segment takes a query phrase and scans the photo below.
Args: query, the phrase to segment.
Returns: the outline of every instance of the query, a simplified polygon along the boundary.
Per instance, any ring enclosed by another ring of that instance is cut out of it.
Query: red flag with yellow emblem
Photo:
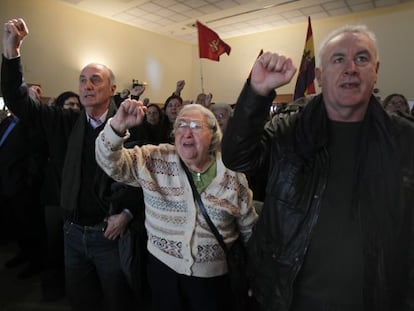
[[[199,51],[199,58],[205,58],[216,61],[219,61],[220,55],[224,53],[230,55],[231,47],[222,40],[220,38],[215,32],[198,21],[197,22],[198,35]]]
[[[315,76],[315,59],[314,50],[313,35],[310,16],[308,18],[308,26],[307,33],[304,50],[296,83],[294,94],[294,100],[311,94],[315,94],[315,86],[314,82]]]

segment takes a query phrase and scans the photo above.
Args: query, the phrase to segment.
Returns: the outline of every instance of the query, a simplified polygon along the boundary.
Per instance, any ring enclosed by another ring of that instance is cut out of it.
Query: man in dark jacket
[[[33,127],[41,129],[47,141],[50,160],[58,168],[61,179],[61,203],[64,213],[64,233],[66,289],[71,306],[75,310],[134,310],[132,292],[121,269],[118,248],[118,238],[124,231],[134,212],[132,206],[115,205],[111,200],[111,185],[113,181],[97,166],[94,153],[95,147],[95,139],[109,117],[114,115],[116,108],[111,99],[116,88],[114,75],[110,69],[101,64],[89,64],[81,71],[79,81],[79,95],[84,109],[80,112],[42,105],[28,97],[28,90],[23,78],[20,56],[20,48],[23,38],[29,33],[23,19],[13,19],[4,24],[2,75],[2,89],[6,104],[21,119],[31,123]]]
[[[248,245],[252,292],[264,310],[290,311],[337,310],[382,310],[387,311],[414,310],[413,257],[414,149],[414,124],[408,116],[387,114],[372,94],[377,78],[379,62],[375,35],[364,26],[347,26],[332,33],[321,45],[316,74],[322,93],[312,98],[300,112],[290,116],[274,118],[265,123],[275,94],[274,89],[290,82],[296,70],[290,58],[277,54],[265,53],[254,63],[251,76],[238,99],[233,118],[229,122],[222,145],[224,163],[231,169],[250,173],[265,166],[269,172],[263,210]]]
[[[27,263],[26,267],[16,276],[21,280],[40,272],[42,267],[44,244],[44,223],[42,219],[42,211],[39,192],[43,177],[44,166],[46,161],[45,150],[41,137],[15,116],[11,112],[0,124],[0,208],[1,236],[16,242],[19,249],[17,255],[5,263],[6,268],[12,268]]]

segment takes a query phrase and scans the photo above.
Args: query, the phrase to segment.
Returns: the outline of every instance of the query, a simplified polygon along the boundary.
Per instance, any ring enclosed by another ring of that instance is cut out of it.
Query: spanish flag
[[[304,50],[299,70],[293,98],[295,100],[301,97],[311,94],[315,94],[315,86],[314,82],[315,76],[315,62],[314,47],[311,20],[308,16],[308,28],[307,33]]]
[[[224,53],[230,55],[231,47],[222,40],[219,37],[215,32],[198,21],[197,22],[198,35],[199,51],[199,57],[208,59],[216,61],[219,61],[220,55]]]

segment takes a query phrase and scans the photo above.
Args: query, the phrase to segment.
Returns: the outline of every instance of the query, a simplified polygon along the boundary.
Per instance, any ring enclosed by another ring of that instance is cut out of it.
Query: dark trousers
[[[20,255],[27,259],[29,263],[38,267],[42,266],[44,259],[45,246],[44,242],[45,236],[45,227],[43,219],[43,213],[40,201],[34,190],[29,189],[24,193],[19,193],[12,197],[2,197],[0,205],[4,208],[4,224],[8,234],[10,234],[9,240],[16,242],[19,248]]]
[[[66,293],[73,310],[80,311],[86,310],[91,311],[97,310],[118,311],[136,310],[132,292],[122,271],[120,265],[118,245],[118,240],[113,241],[105,238],[103,234],[103,230],[98,228],[89,228],[68,222],[64,223],[64,248],[66,283]]]
[[[223,276],[208,278],[195,277],[178,274],[153,256],[149,255],[147,272],[152,294],[152,303],[154,311],[228,311],[233,310],[231,301],[232,299],[228,276]]]
[[[355,305],[335,304],[324,302],[310,297],[302,296],[296,296],[293,300],[292,306],[290,311],[364,311],[364,307],[361,305]]]
[[[46,295],[50,292],[62,295],[64,295],[64,265],[63,220],[63,212],[62,207],[54,205],[46,205],[44,208],[44,216],[46,228],[46,238],[47,244],[44,264],[42,274],[42,289]]]

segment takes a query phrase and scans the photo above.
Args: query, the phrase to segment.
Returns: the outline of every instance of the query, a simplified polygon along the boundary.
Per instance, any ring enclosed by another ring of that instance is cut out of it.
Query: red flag
[[[198,34],[199,52],[199,58],[206,58],[211,60],[218,61],[221,54],[225,53],[229,56],[231,49],[231,47],[219,38],[219,36],[215,32],[204,25],[197,21]]]
[[[315,62],[314,47],[312,30],[310,17],[308,17],[308,28],[307,33],[304,50],[301,62],[297,80],[293,99],[295,100],[298,98],[303,97],[307,95],[315,93],[315,87],[314,83],[315,75]]]

